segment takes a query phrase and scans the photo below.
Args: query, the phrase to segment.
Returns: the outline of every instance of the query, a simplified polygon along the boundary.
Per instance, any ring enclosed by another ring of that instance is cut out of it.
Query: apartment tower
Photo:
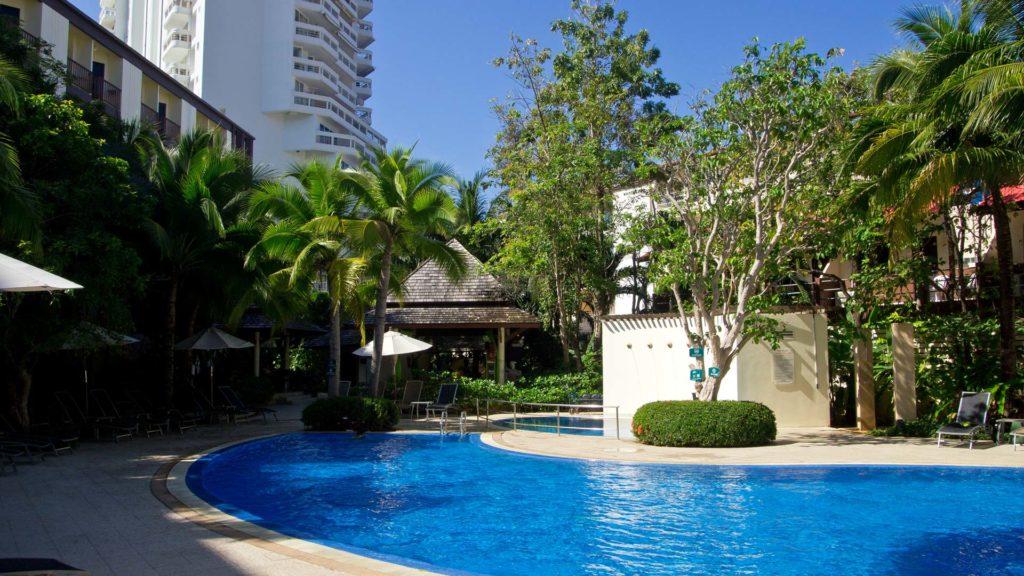
[[[294,163],[317,159],[332,161],[340,155],[346,165],[355,165],[366,145],[384,145],[385,139],[372,128],[372,110],[365,105],[372,93],[372,53],[367,48],[373,41],[373,25],[366,19],[373,7],[373,0],[101,0],[100,23],[188,88],[245,127],[259,143],[253,160],[282,171]]]

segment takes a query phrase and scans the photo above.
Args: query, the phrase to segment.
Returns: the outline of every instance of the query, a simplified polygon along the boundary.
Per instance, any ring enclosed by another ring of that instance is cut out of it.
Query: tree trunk
[[[386,308],[390,277],[393,246],[392,239],[390,235],[385,239],[385,247],[382,257],[382,264],[380,273],[375,314],[374,343],[371,367],[371,392],[374,397],[378,397],[382,394],[381,378],[383,337],[385,332]]]
[[[564,288],[558,260],[557,257],[553,258],[554,267],[555,287],[559,327],[559,336],[562,347],[562,361],[563,367],[567,369],[570,364],[570,352],[571,346],[567,324],[569,320],[566,311],[564,296]]]
[[[988,187],[991,192],[998,266],[999,296],[999,311],[998,315],[1000,340],[1000,378],[1003,383],[1010,383],[1015,379],[1017,371],[1015,316],[1015,300],[1013,286],[1014,271],[1010,223],[1001,190],[998,185],[989,184]]]
[[[174,355],[176,320],[176,313],[178,282],[177,277],[172,277],[169,283],[164,322],[163,337],[163,344],[161,348],[161,362],[163,369],[161,376],[162,383],[160,392],[162,407],[169,408],[173,406],[174,392]]]
[[[12,396],[14,403],[11,408],[11,413],[14,418],[14,425],[21,430],[28,431],[30,427],[29,399],[33,380],[32,374],[32,370],[24,366],[15,366],[17,384],[13,384],[17,390],[12,390]]]
[[[340,377],[339,379],[341,354],[340,347],[341,333],[341,310],[339,305],[331,314],[330,352],[329,359],[330,365],[333,369],[328,369],[328,395],[332,397],[340,396]]]

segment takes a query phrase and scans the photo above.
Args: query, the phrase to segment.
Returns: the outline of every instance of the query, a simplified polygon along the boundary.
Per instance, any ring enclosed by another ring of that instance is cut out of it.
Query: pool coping
[[[228,514],[211,505],[190,490],[186,482],[188,471],[192,464],[205,455],[237,445],[283,434],[273,433],[219,444],[190,455],[183,456],[162,465],[150,479],[150,489],[153,495],[173,512],[182,518],[218,534],[284,556],[305,562],[323,568],[348,574],[373,575],[393,575],[400,576],[442,574],[422,569],[389,562],[330,547],[289,536]]]

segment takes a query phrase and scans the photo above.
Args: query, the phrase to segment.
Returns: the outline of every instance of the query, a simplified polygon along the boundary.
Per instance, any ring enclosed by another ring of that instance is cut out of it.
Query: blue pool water
[[[450,573],[576,575],[649,574],[882,575],[1024,575],[1024,469],[912,467],[767,467],[642,465],[550,459],[509,453],[482,445],[478,437],[398,434],[366,435],[297,433],[255,440],[208,455],[189,468],[189,489],[222,510],[292,536],[392,561]]]

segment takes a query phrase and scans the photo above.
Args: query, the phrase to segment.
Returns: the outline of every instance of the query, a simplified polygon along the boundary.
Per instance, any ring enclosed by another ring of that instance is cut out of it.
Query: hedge
[[[424,400],[434,400],[442,382],[458,382],[457,404],[464,410],[473,410],[477,399],[503,400],[513,402],[556,403],[576,403],[583,395],[601,394],[601,385],[599,377],[586,373],[566,373],[539,375],[519,378],[515,383],[509,382],[499,386],[494,380],[455,376],[447,372],[417,371],[415,376],[426,381],[420,397]]]
[[[321,399],[312,403],[303,410],[302,420],[309,429],[320,431],[333,431],[354,430],[358,432],[368,431],[382,431],[393,430],[399,421],[400,413],[397,404],[390,399],[358,397],[334,397],[336,398]]]
[[[774,413],[761,403],[738,401],[660,401],[641,406],[634,415],[632,426],[633,433],[641,443],[660,446],[687,447],[736,447],[768,445],[776,438],[776,423]]]

